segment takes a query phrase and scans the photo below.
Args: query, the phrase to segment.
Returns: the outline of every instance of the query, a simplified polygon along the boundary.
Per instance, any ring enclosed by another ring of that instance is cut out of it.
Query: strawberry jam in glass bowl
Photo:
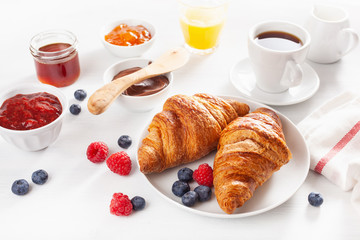
[[[42,84],[33,84],[25,83],[13,87],[6,91],[1,93],[0,98],[0,134],[6,141],[13,144],[21,149],[29,151],[35,151],[43,149],[47,147],[55,141],[59,136],[62,125],[62,120],[67,108],[67,100],[60,90],[53,86]]]

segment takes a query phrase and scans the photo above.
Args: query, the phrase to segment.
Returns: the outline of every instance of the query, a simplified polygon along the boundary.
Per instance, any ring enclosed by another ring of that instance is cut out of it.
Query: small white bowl
[[[121,94],[117,100],[126,108],[131,111],[136,112],[144,112],[152,110],[153,108],[157,106],[164,101],[167,97],[170,90],[172,86],[173,79],[173,75],[170,71],[169,73],[163,74],[169,79],[169,85],[160,91],[154,94],[146,96],[130,96]],[[112,65],[104,72],[103,79],[105,84],[111,82],[115,75],[121,71],[127,69],[135,67],[139,67],[144,68],[153,60],[141,58],[132,58],[126,60],[120,61]]]
[[[138,19],[123,19],[111,23],[104,26],[100,31],[100,37],[103,44],[107,50],[116,56],[124,58],[136,57],[140,56],[150,48],[154,42],[156,37],[156,31],[154,26],[150,23],[146,21]],[[117,26],[121,24],[126,24],[130,26],[134,26],[141,25],[145,27],[151,34],[152,38],[150,40],[143,43],[139,45],[129,46],[123,46],[115,45],[105,41],[105,36]]]
[[[67,111],[67,101],[65,95],[57,88],[49,85],[38,83],[25,83],[14,86],[0,94],[0,107],[5,100],[14,96],[17,94],[27,94],[41,92],[46,92],[56,96],[59,100],[62,106],[62,112],[60,116],[52,122],[46,125],[39,128],[28,130],[13,130],[5,128],[0,126],[0,135],[8,142],[23,150],[30,151],[37,151],[43,149],[47,147],[51,144],[58,138],[62,125],[62,121],[64,116]]]

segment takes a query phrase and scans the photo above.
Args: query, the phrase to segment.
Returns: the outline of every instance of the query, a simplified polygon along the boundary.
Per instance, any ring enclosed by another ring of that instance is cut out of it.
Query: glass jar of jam
[[[80,68],[77,47],[78,41],[75,35],[69,31],[61,30],[52,30],[37,34],[30,40],[30,51],[34,59],[37,76],[40,82],[58,87],[62,87],[69,86],[77,80],[80,74]]]

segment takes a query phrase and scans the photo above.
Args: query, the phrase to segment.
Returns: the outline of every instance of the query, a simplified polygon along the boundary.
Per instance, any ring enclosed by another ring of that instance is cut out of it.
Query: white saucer
[[[320,83],[319,77],[315,71],[311,66],[306,63],[302,64],[303,72],[303,79],[300,85],[289,89],[286,91],[279,93],[269,93],[264,91],[260,89],[256,86],[255,77],[251,67],[251,64],[248,58],[245,58],[237,63],[233,66],[230,72],[230,80],[234,87],[244,96],[251,99],[265,104],[281,106],[282,105],[289,105],[298,103],[306,100],[313,96],[317,91],[319,87]]]

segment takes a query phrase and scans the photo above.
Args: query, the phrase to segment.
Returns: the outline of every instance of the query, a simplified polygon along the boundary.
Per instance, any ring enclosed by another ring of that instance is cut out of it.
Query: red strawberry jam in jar
[[[1,127],[13,130],[30,130],[42,127],[52,122],[60,116],[63,110],[60,102],[58,98],[50,93],[44,92],[36,92],[38,93],[24,94],[18,94],[5,100],[0,108],[0,125]]]
[[[58,87],[63,87],[71,85],[79,78],[80,72],[80,67],[77,46],[78,42],[76,37],[73,33],[63,30],[53,30],[40,33],[33,37],[30,42],[30,51],[34,59],[37,76],[40,82]]]

